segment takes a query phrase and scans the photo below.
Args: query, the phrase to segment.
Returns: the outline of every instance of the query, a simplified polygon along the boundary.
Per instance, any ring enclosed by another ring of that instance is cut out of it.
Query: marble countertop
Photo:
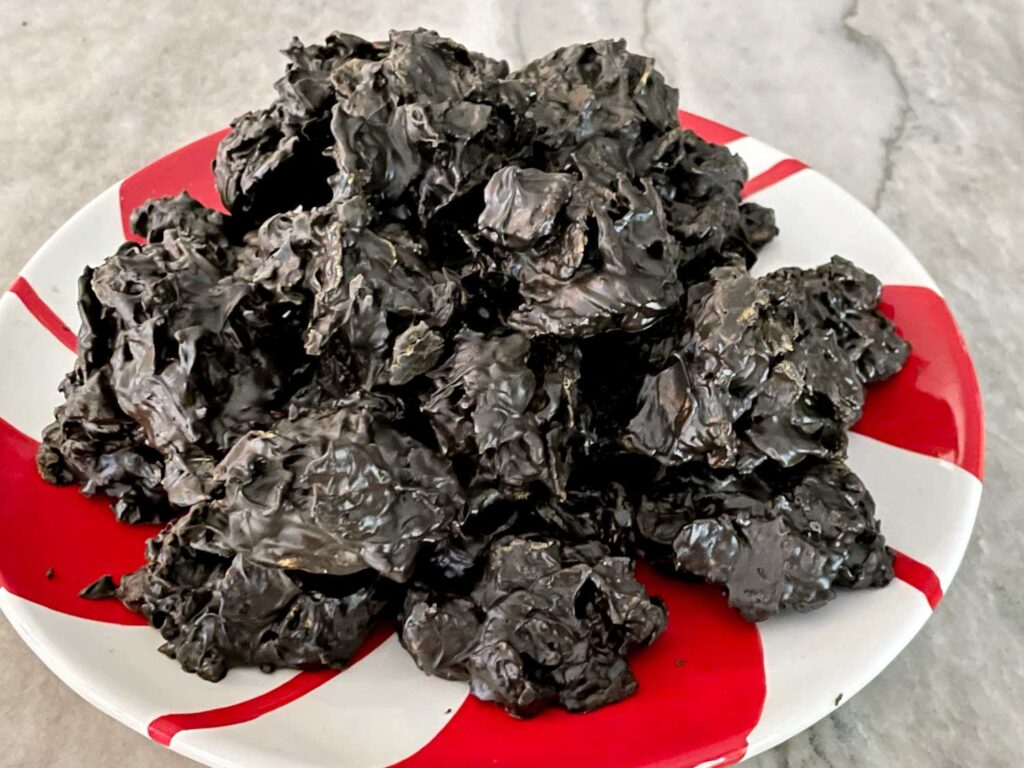
[[[624,35],[635,49],[654,56],[669,80],[680,88],[683,107],[735,126],[811,163],[869,205],[898,233],[938,281],[958,317],[979,371],[988,417],[986,484],[978,524],[960,574],[936,614],[902,655],[857,697],[809,730],[748,764],[757,768],[821,766],[994,766],[1015,764],[1024,750],[1019,708],[1024,700],[1024,602],[1017,588],[1024,580],[1018,517],[1024,490],[1024,413],[1020,359],[1024,352],[1024,304],[1017,248],[1024,244],[1024,218],[1019,187],[1024,171],[1024,8],[1018,0],[977,3],[822,0],[748,4],[623,0],[582,3],[498,0],[295,2],[276,4],[70,0],[39,4],[0,0],[0,112],[4,117],[0,135],[0,284],[6,284],[49,234],[94,195],[147,161],[226,124],[233,115],[266,102],[283,61],[273,53],[294,33],[311,42],[336,28],[378,38],[390,27],[428,26],[515,65],[565,43]],[[0,766],[143,766],[159,768],[193,764],[134,734],[85,703],[58,682],[0,620]]]

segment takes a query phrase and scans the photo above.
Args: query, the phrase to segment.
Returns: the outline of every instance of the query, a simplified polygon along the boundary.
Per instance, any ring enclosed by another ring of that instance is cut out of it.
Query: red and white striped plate
[[[209,167],[221,131],[168,155],[104,192],[68,221],[35,255],[0,301],[0,449],[0,607],[25,641],[56,674],[89,702],[141,733],[207,765],[234,768],[426,766],[607,766],[615,768],[725,766],[778,744],[826,715],[875,677],[919,631],[951,582],[969,540],[981,492],[983,421],[978,386],[967,350],[942,295],[924,269],[886,226],[843,190],[804,164],[736,130],[681,112],[684,125],[742,155],[751,170],[745,195],[775,209],[782,234],[762,254],[755,270],[760,274],[785,265],[815,266],[838,252],[879,276],[884,284],[884,309],[914,346],[909,363],[897,377],[870,390],[864,416],[850,441],[850,463],[874,495],[886,538],[897,551],[896,581],[886,589],[843,593],[828,607],[812,614],[784,616],[755,626],[742,622],[714,589],[669,581],[641,568],[642,579],[670,606],[669,628],[657,642],[631,659],[640,685],[635,697],[585,716],[553,711],[522,722],[468,696],[467,686],[423,676],[386,627],[366,642],[360,659],[343,671],[233,671],[219,684],[206,683],[157,653],[159,635],[114,601],[81,601],[76,592],[103,572],[122,574],[143,563],[143,543],[156,529],[117,524],[103,500],[45,484],[36,474],[34,458],[38,437],[60,399],[56,386],[74,361],[77,277],[84,266],[102,261],[128,236],[128,213],[147,198],[186,190],[207,205],[220,206]]]

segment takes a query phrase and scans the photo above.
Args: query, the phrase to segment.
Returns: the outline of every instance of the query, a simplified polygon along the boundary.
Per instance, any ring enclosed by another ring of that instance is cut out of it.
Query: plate
[[[146,199],[187,189],[197,200],[220,207],[209,166],[223,130],[172,153],[105,191],[68,221],[32,258],[0,302],[0,494],[0,607],[23,639],[53,672],[88,701],[137,731],[201,763],[224,768],[427,766],[612,766],[616,768],[726,766],[774,746],[830,713],[881,672],[923,626],[949,587],[968,543],[982,489],[983,423],[979,390],[968,352],[939,289],[906,247],[866,208],[812,168],[740,132],[692,114],[679,113],[683,125],[743,156],[751,172],[743,195],[775,209],[782,234],[764,250],[754,271],[759,275],[782,266],[814,266],[838,252],[879,276],[883,283],[883,308],[914,348],[901,374],[870,389],[864,416],[851,435],[849,463],[872,492],[887,540],[896,551],[896,580],[886,589],[842,593],[825,609],[806,615],[785,615],[755,626],[739,620],[714,588],[669,581],[640,566],[642,578],[670,607],[669,628],[655,644],[631,657],[640,692],[627,700],[584,716],[551,710],[529,721],[513,720],[496,707],[470,698],[466,685],[423,676],[386,626],[366,641],[357,660],[344,671],[234,670],[219,684],[206,683],[156,652],[159,635],[115,601],[85,602],[76,593],[102,573],[123,574],[143,563],[143,543],[157,529],[116,523],[104,500],[43,483],[33,465],[38,437],[61,399],[56,386],[74,362],[77,279],[84,266],[99,263],[129,235],[128,214]]]

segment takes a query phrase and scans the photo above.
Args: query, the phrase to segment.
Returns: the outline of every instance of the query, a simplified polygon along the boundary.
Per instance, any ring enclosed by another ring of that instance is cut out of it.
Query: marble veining
[[[939,282],[961,324],[981,379],[988,415],[986,485],[977,527],[959,576],[932,620],[899,658],[859,695],[806,732],[748,763],[755,768],[810,768],[814,766],[1012,766],[1024,751],[1019,709],[1024,697],[1024,604],[1018,588],[1024,579],[1018,511],[1024,488],[1024,411],[1019,361],[1024,353],[1024,304],[1016,249],[1024,240],[1024,219],[1018,187],[1024,171],[1024,9],[1019,0],[978,3],[807,0],[739,5],[696,0],[599,0],[587,3],[553,0],[301,1],[282,4],[180,2],[160,5],[117,0],[63,0],[30,6],[17,0],[0,0],[0,111],[5,117],[0,133],[0,280],[6,284],[56,226],[105,187],[155,157],[226,124],[233,115],[267,101],[283,61],[273,53],[294,33],[310,41],[337,27],[375,38],[391,27],[428,26],[516,65],[560,45],[594,37],[624,36],[636,49],[655,56],[687,108],[736,126],[816,166],[869,205],[902,237]],[[192,763],[139,737],[77,698],[39,663],[4,621],[0,621],[0,767],[184,766]]]

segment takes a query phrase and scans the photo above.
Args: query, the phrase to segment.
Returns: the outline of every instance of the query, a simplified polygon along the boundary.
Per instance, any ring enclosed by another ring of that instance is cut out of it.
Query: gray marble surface
[[[251,3],[66,1],[34,4],[0,0],[0,213],[0,283],[5,284],[54,229],[95,194],[147,161],[226,124],[234,114],[265,102],[283,61],[274,53],[294,33],[312,41],[335,27],[377,38],[390,27],[428,26],[517,65],[558,45],[596,37],[625,36],[636,49],[655,56],[689,110],[718,118],[796,155],[829,175],[877,211],[907,243],[942,286],[960,322],[979,370],[988,414],[986,488],[977,528],[958,579],[932,620],[904,653],[860,695],[811,729],[748,764],[761,768],[820,766],[1015,766],[1024,754],[1024,664],[1023,558],[1019,511],[1022,492],[1024,305],[1017,248],[1024,245],[1024,211],[1019,190],[1024,169],[1024,7],[1019,0],[890,2],[886,0],[722,3],[633,0],[570,3],[553,0],[382,1]],[[4,621],[0,623],[0,766],[185,766],[191,763],[130,732],[78,699],[36,660]]]

